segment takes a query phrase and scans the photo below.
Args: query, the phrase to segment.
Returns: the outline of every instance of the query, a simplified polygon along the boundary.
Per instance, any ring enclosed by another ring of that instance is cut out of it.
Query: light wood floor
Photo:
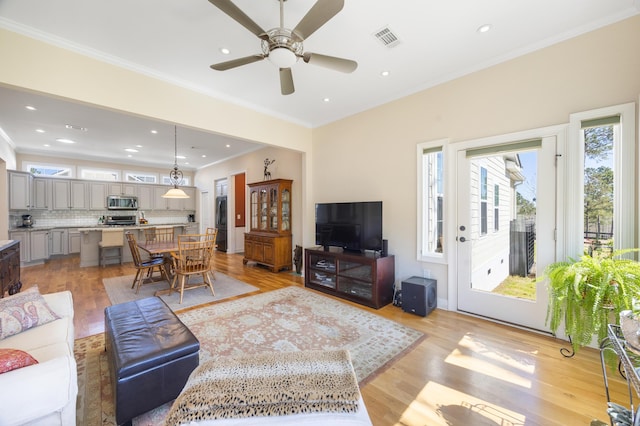
[[[564,342],[550,337],[443,310],[436,310],[425,318],[405,313],[400,308],[389,305],[379,310],[362,308],[426,333],[427,337],[421,344],[390,365],[384,372],[362,387],[362,394],[374,425],[474,425],[589,425],[594,418],[608,422],[603,379],[598,350],[584,348],[572,359],[563,358],[559,352]],[[103,311],[110,304],[102,284],[102,278],[134,274],[133,264],[80,268],[78,256],[48,261],[45,265],[22,268],[22,279],[24,288],[37,284],[43,293],[70,290],[74,297],[76,338],[104,332]],[[257,286],[264,292],[292,285],[303,286],[303,279],[285,271],[276,275],[259,266],[242,266],[242,255],[216,253],[216,270]],[[626,384],[616,375],[610,387],[614,400],[628,405]]]

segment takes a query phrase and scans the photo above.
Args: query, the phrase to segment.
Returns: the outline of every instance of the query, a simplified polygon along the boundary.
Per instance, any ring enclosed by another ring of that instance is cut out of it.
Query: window
[[[170,185],[174,184],[171,181],[169,176],[167,175],[163,175],[161,179],[161,183],[163,184]],[[188,186],[190,185],[189,182],[190,181],[188,177],[183,177],[183,178],[180,184],[178,184],[184,186]]]
[[[572,114],[570,118],[569,145],[567,151],[568,170],[573,172],[567,175],[565,187],[566,195],[566,257],[573,257],[595,250],[625,249],[635,247],[637,236],[636,215],[637,205],[633,202],[629,202],[629,194],[636,194],[635,162],[637,154],[635,144],[636,114],[634,102],[590,111]]]
[[[72,167],[57,165],[39,164],[28,164],[25,169],[25,170],[36,176],[50,177],[73,178]]]
[[[499,185],[495,184],[497,185],[494,185],[494,230],[495,232],[499,231],[499,207],[500,203],[499,196]]]
[[[157,175],[153,174],[144,173],[126,172],[125,175],[125,182],[144,183],[157,183]]]
[[[444,207],[445,203],[444,192],[444,166],[443,141],[421,144],[418,147],[418,171],[419,203],[420,211],[418,215],[418,228],[419,232],[418,243],[418,258],[423,260],[443,257],[444,249],[444,231],[445,227],[444,218]]]
[[[480,167],[480,235],[486,235],[488,227],[487,225],[488,219],[487,203],[488,195],[488,184],[487,169],[484,167]]]
[[[80,175],[82,179],[94,180],[115,181],[120,181],[120,174],[118,171],[103,169],[80,169]]]

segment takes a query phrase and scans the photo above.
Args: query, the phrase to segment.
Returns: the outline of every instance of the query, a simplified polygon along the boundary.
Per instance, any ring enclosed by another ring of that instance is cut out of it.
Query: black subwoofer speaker
[[[431,311],[437,307],[437,280],[414,276],[401,282],[402,296],[402,307],[403,311],[413,313],[417,315],[424,316],[428,315]]]

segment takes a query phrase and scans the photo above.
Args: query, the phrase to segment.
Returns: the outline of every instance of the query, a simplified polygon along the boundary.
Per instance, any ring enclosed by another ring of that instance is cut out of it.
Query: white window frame
[[[78,169],[80,179],[93,180],[97,180],[109,182],[119,182],[120,180],[121,174],[119,170],[99,168],[89,167],[79,167],[79,171]],[[113,179],[107,179],[99,177],[100,174],[109,175],[113,175]],[[92,177],[86,177],[90,173],[96,173],[98,176]]]
[[[446,169],[447,165],[447,161],[446,148],[449,143],[449,139],[441,139],[417,144],[417,205],[418,209],[417,216],[417,261],[446,264],[447,250],[446,238],[444,239],[442,252],[440,253],[426,250],[429,242],[427,235],[428,231],[425,224],[429,222],[429,215],[428,200],[425,194],[426,177],[424,171],[424,150],[432,150],[440,148],[442,155],[442,163],[443,171],[442,176],[443,200],[442,204],[443,222],[442,227],[446,237],[447,228],[446,217],[447,219],[447,173]]]
[[[167,185],[172,185],[172,183],[169,175],[161,175],[160,180],[160,184]],[[178,184],[181,186],[190,186],[190,178],[187,176],[183,176],[182,182]]]
[[[636,108],[635,103],[628,103],[571,114],[570,117],[566,165],[567,165],[566,177],[565,232],[564,238],[566,250],[565,256],[575,258],[582,255],[584,248],[583,240],[584,224],[584,137],[582,130],[582,121],[620,115],[619,134],[614,133],[614,249],[631,248],[637,246],[638,241],[636,220],[635,213],[639,206],[628,201],[629,194],[636,194],[637,183],[635,178],[637,154],[635,146],[636,136]]]
[[[157,173],[145,172],[125,171],[124,174],[124,178],[123,182],[129,183],[150,184],[155,184],[159,183],[158,179],[158,175]],[[130,180],[128,179],[133,176],[142,176],[152,178],[154,179],[153,182],[143,182],[135,180]]]
[[[69,171],[69,175],[40,175],[36,174],[35,176],[51,178],[69,179],[75,177],[75,167],[70,165],[49,163],[43,162],[23,162],[23,171],[30,173],[32,168],[45,168],[60,169],[64,169]]]

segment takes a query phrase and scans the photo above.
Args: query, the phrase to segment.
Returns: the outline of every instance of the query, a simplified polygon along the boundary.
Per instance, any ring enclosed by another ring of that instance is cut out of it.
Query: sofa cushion
[[[0,339],[4,339],[10,336],[17,334],[34,327],[51,322],[59,318],[57,314],[51,310],[39,291],[37,285],[22,292],[0,300]]]
[[[0,349],[0,374],[16,369],[36,364],[39,362],[26,352],[16,349]]]

